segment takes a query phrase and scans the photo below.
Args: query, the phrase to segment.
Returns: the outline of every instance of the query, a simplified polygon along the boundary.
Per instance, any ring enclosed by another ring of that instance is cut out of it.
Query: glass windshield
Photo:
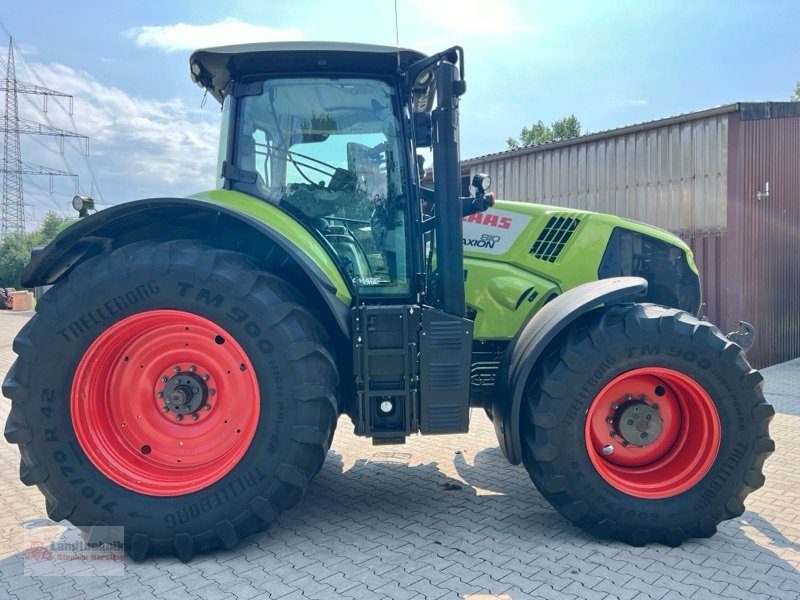
[[[362,294],[404,295],[409,289],[409,263],[406,230],[404,180],[402,171],[401,134],[393,89],[382,81],[352,78],[288,78],[265,80],[261,95],[241,97],[234,158],[237,168],[256,173],[256,181],[248,190],[283,207],[327,239],[338,261]]]

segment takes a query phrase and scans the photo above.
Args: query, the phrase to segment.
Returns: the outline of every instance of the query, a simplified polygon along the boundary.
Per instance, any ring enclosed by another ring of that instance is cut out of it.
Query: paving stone
[[[432,600],[436,600],[448,594],[448,590],[438,587],[431,582],[425,579],[422,579],[411,585],[409,589],[418,593],[423,598]]]
[[[396,582],[392,581],[379,588],[375,591],[395,600],[407,600],[417,596],[416,592],[407,589],[403,587]]]
[[[332,575],[324,579],[320,580],[320,582],[332,587],[338,592],[341,593],[358,585],[358,581],[355,581],[339,572],[337,572]]]
[[[577,598],[580,598],[586,600],[606,600],[607,594],[601,591],[588,588],[577,582],[574,581],[561,590],[561,594],[570,594]]]
[[[748,590],[744,590],[741,588],[730,583],[723,592],[723,598],[735,598],[739,600],[772,600],[771,596],[767,594],[755,594]]]
[[[225,600],[232,599],[235,597],[230,593],[223,590],[216,584],[211,584],[194,591],[194,595],[205,600]]]
[[[194,597],[185,587],[180,586],[164,592],[154,595],[161,600],[179,600],[184,599],[188,597]]]

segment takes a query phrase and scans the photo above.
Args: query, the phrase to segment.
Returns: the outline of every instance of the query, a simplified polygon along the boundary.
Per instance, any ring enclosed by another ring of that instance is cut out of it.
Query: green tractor
[[[612,216],[494,200],[486,177],[477,175],[464,195],[459,164],[458,102],[465,91],[463,53],[458,46],[429,57],[407,49],[336,43],[274,43],[199,50],[190,57],[191,77],[223,106],[217,189],[185,198],[154,198],[121,204],[79,220],[33,257],[21,280],[27,286],[53,285],[13,344],[17,358],[2,388],[13,404],[4,435],[21,450],[21,480],[43,492],[49,518],[70,521],[101,542],[107,526],[124,526],[125,548],[134,559],[171,552],[186,561],[199,551],[234,546],[243,536],[267,528],[278,514],[296,503],[324,462],[340,414],[351,417],[356,433],[378,444],[402,444],[410,434],[467,433],[471,406],[486,410],[507,460],[524,464],[536,486],[565,518],[596,535],[638,545],[653,541],[675,546],[687,538],[712,536],[720,522],[743,514],[745,497],[764,483],[762,464],[774,447],[767,428],[774,411],[763,399],[761,375],[747,364],[742,346],[696,316],[700,307],[699,280],[689,247],[667,232]],[[425,154],[433,156],[432,172],[422,165]]]

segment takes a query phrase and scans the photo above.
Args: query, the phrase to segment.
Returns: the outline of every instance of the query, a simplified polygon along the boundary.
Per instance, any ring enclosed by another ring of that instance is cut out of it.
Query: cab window
[[[363,295],[406,295],[410,288],[410,264],[402,144],[394,90],[382,81],[353,78],[289,78],[265,80],[261,94],[241,97],[234,160],[238,168],[256,174],[256,183],[250,188],[259,196],[284,208],[327,239],[337,261]]]

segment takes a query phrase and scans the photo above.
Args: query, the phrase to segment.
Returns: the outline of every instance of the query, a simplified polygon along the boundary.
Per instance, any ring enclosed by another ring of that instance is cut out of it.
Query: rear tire
[[[15,339],[14,348],[18,355],[2,390],[13,402],[5,433],[7,440],[20,446],[22,482],[38,486],[45,496],[48,515],[55,521],[67,519],[88,533],[90,540],[101,541],[106,526],[123,526],[126,551],[138,561],[150,554],[173,554],[186,561],[198,551],[235,545],[244,535],[267,528],[279,512],[296,503],[324,461],[336,423],[338,378],[334,361],[323,343],[323,328],[300,303],[299,292],[274,275],[260,271],[243,255],[188,241],[134,244],[84,262],[43,297],[34,316]]]
[[[718,329],[683,312],[659,306],[635,304],[598,310],[578,321],[541,362],[526,388],[526,406],[522,412],[523,461],[534,483],[549,502],[571,522],[600,537],[617,539],[635,546],[657,541],[674,547],[688,538],[712,536],[721,521],[742,515],[746,496],[764,484],[763,462],[775,448],[767,429],[775,410],[763,400],[761,375],[749,366],[740,348],[725,338]]]

